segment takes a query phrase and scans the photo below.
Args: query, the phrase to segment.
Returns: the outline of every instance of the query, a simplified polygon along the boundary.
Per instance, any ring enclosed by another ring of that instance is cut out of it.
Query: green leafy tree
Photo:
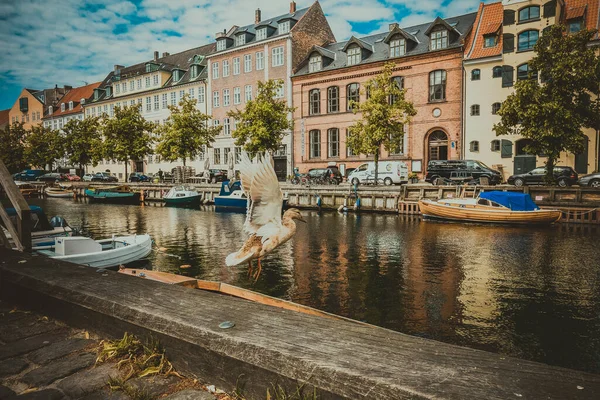
[[[33,125],[26,135],[25,142],[24,157],[27,163],[32,166],[36,166],[44,168],[48,166],[52,171],[55,160],[60,159],[64,157],[64,141],[59,131],[40,125]]]
[[[528,79],[520,80],[515,84],[515,92],[508,96],[498,113],[502,120],[493,127],[497,135],[518,134],[533,141],[525,149],[528,153],[547,156],[545,180],[549,183],[555,182],[553,171],[561,152],[582,153],[587,138],[581,129],[589,127],[598,128],[600,104],[597,99],[592,102],[590,94],[598,94],[600,77],[600,59],[588,45],[595,32],[586,30],[573,34],[567,34],[564,25],[555,25],[546,29],[534,47],[536,54],[528,63],[530,70]],[[542,81],[538,81],[538,72]]]
[[[388,152],[398,152],[402,150],[404,137],[404,127],[417,112],[411,102],[405,99],[405,92],[400,86],[397,81],[392,79],[394,64],[388,63],[383,68],[381,73],[365,83],[364,91],[368,94],[366,101],[362,102],[351,102],[350,106],[355,114],[361,113],[360,119],[347,130],[351,132],[347,138],[347,144],[355,154],[373,154],[375,165],[375,182],[378,182],[378,163],[382,145]]]
[[[174,162],[181,158],[185,167],[187,158],[193,158],[202,151],[203,146],[209,147],[215,141],[215,137],[220,133],[221,127],[210,126],[210,116],[202,113],[196,107],[197,101],[186,95],[180,100],[179,106],[170,106],[168,107],[171,112],[170,116],[164,125],[158,127],[160,134],[160,138],[156,148],[156,152],[167,161]]]
[[[0,158],[12,174],[20,171],[27,167],[27,165],[24,159],[24,142],[26,134],[26,131],[23,127],[23,123],[17,122],[11,125],[7,125],[4,129],[0,130]]]
[[[99,117],[89,117],[82,120],[74,119],[67,122],[63,129],[64,135],[64,147],[67,158],[72,165],[79,165],[82,170],[86,165],[91,164],[95,166],[102,157],[102,138],[99,121]]]
[[[130,105],[132,106],[118,107],[114,107],[114,117],[103,120],[102,131],[104,137],[103,148],[103,154],[105,158],[120,161],[125,164],[125,179],[127,179],[127,163],[131,160],[138,160],[151,153],[153,140],[152,136],[155,126],[152,122],[145,120],[142,116],[138,105]]]
[[[227,116],[236,120],[236,130],[232,133],[236,146],[242,146],[246,151],[251,153],[268,151],[273,152],[280,147],[286,132],[293,129],[293,121],[288,117],[295,109],[287,106],[285,100],[276,98],[276,94],[283,86],[283,80],[269,80],[265,82],[258,82],[258,89],[256,98],[247,102],[244,110],[228,111]]]

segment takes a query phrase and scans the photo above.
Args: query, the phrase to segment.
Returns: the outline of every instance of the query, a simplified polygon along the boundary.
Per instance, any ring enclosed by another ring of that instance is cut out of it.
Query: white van
[[[408,182],[408,168],[405,162],[398,161],[378,161],[378,179],[386,185],[399,184]],[[348,175],[347,181],[354,185],[355,184],[375,184],[375,162],[368,162],[359,166]]]

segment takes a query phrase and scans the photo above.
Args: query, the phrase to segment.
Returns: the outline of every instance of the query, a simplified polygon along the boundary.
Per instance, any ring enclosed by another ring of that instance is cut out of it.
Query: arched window
[[[340,141],[339,134],[339,130],[336,128],[332,128],[328,129],[328,157],[331,158],[339,157],[339,145]]]
[[[493,78],[501,78],[502,76],[502,66],[497,66],[493,67]]]
[[[309,133],[309,138],[310,158],[320,158],[321,156],[321,134],[320,130],[311,130]]]
[[[471,81],[480,80],[480,77],[481,73],[480,69],[475,69],[471,71]]]
[[[540,18],[540,7],[538,6],[530,6],[520,9],[519,11],[519,22],[523,22],[532,20],[536,20]]]
[[[428,140],[429,148],[429,160],[448,160],[448,137],[444,131],[438,130],[433,132],[429,136]]]
[[[471,116],[479,116],[480,114],[480,105],[476,104],[472,105],[471,106]]]
[[[437,70],[430,73],[430,83],[429,87],[430,101],[442,101],[446,99],[446,70]]]
[[[471,141],[470,144],[470,151],[473,152],[479,152],[479,141]]]
[[[501,145],[500,144],[500,140],[492,140],[491,143],[491,151],[495,152],[499,152],[500,150]]]
[[[309,93],[309,115],[316,115],[320,114],[320,90],[318,89],[312,89]]]
[[[327,89],[327,112],[330,113],[339,112],[339,88],[336,86],[332,86]]]
[[[533,49],[538,40],[539,36],[539,31],[535,30],[530,30],[519,33],[518,38],[518,48],[517,46],[518,51],[522,51],[529,50]]]
[[[360,101],[360,85],[357,83],[352,83],[347,86],[347,108],[348,110],[352,110],[356,105],[355,103],[353,107],[352,102],[357,103],[361,102]]]
[[[537,79],[538,77],[537,71],[530,69],[527,63],[524,63],[517,67],[517,80],[523,80],[531,78],[532,79]]]
[[[496,102],[492,104],[492,114],[496,115],[500,109],[501,108],[501,104],[500,102]]]

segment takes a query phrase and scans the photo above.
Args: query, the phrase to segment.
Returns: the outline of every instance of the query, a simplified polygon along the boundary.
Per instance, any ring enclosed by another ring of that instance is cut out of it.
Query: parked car
[[[210,169],[209,172],[210,173],[209,177],[209,181],[212,183],[222,182],[227,180],[227,170],[214,169]]]
[[[500,172],[489,167],[480,161],[474,160],[436,160],[428,162],[427,173],[425,179],[426,182],[434,183],[439,178],[447,179],[459,183],[466,182],[475,179],[487,178],[490,184],[494,185],[502,182],[502,176]]]
[[[592,187],[596,188],[600,188],[600,172],[596,172],[596,173],[589,174],[584,176],[579,179],[579,185],[582,186]]]
[[[543,167],[538,167],[529,172],[510,176],[507,181],[508,184],[513,184],[518,187],[526,185],[541,185],[545,183],[544,178],[546,174],[546,167],[542,166]],[[566,187],[577,183],[578,179],[578,175],[571,167],[563,166],[556,166],[553,173],[559,187]]]
[[[142,173],[136,172],[134,172],[129,175],[129,182],[149,182],[150,180],[150,178],[146,175]]]
[[[398,161],[378,161],[378,179],[386,185],[399,184],[408,182],[408,168],[405,162]],[[369,162],[359,166],[348,175],[348,181],[353,185],[357,184],[374,183],[375,175],[375,162]]]
[[[81,181],[81,179],[78,175],[74,174],[65,174],[66,178],[70,181]]]
[[[118,182],[118,178],[106,172],[98,172],[92,177],[91,181],[96,182]]]
[[[58,182],[63,181],[67,181],[68,179],[65,174],[61,173],[49,173],[42,175],[37,178],[37,181],[40,181],[50,183]]]
[[[91,181],[94,175],[95,174],[89,173],[87,173],[83,175],[82,179],[84,182],[88,182]]]
[[[13,175],[13,180],[18,181],[33,181],[37,180],[37,178],[43,175],[48,173],[48,171],[44,170],[39,170],[27,169]]]
[[[344,180],[339,170],[336,166],[331,166],[326,168],[317,168],[309,170],[306,176],[309,182],[315,184],[332,184],[336,185],[340,184]]]

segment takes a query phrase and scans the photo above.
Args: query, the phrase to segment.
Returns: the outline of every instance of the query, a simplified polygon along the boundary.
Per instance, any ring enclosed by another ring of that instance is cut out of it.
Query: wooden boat
[[[201,199],[201,194],[196,191],[196,190],[189,186],[174,186],[163,198],[166,204],[172,206],[199,206]]]
[[[86,195],[92,202],[119,204],[139,204],[141,193],[132,191],[130,187],[125,185],[120,186],[96,187],[90,187],[84,191]]]
[[[57,187],[59,188],[53,187],[48,187],[44,190],[45,196],[49,197],[62,198],[72,198],[73,196],[73,191],[65,188]]]
[[[284,309],[311,315],[344,320],[362,324],[361,322],[342,317],[289,301],[283,300],[231,285],[219,282],[202,280],[170,273],[158,271],[128,268],[120,268],[119,273],[164,283],[182,286],[190,288],[210,291],[232,296],[259,303]]]
[[[115,267],[129,263],[146,257],[152,251],[152,239],[147,233],[142,235],[134,235],[114,237],[109,239],[97,240],[80,236],[66,237],[56,238],[54,245],[46,246],[36,246],[31,249],[37,253],[48,257],[65,261],[97,268]]]
[[[29,183],[25,182],[17,182],[19,181],[15,182],[15,183],[23,196],[24,197],[29,198],[34,197],[38,197],[40,194],[40,190],[35,186]]]
[[[419,201],[420,212],[425,219],[435,219],[452,221],[486,223],[507,224],[550,224],[558,221],[561,217],[561,211],[553,209],[541,209],[533,202],[528,194],[509,192],[493,191],[489,192],[483,192],[476,198],[471,198],[432,200],[424,199]]]
[[[49,220],[48,219],[41,207],[30,205],[31,214],[31,232],[32,246],[40,246],[53,244],[56,237],[68,237],[73,234],[73,230],[62,217],[56,217],[56,216]],[[17,214],[15,208],[6,208],[5,210],[15,227],[16,225]],[[5,235],[10,241],[12,237],[3,225],[2,221],[0,219],[0,229],[5,230]]]

